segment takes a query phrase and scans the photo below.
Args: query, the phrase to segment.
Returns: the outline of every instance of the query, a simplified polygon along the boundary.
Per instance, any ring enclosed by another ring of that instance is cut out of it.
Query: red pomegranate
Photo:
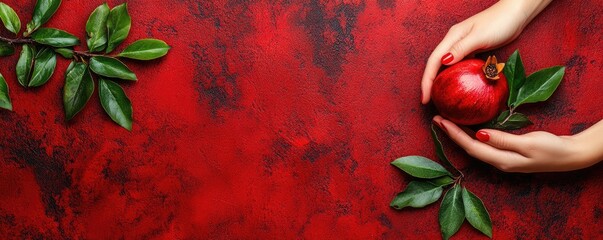
[[[464,60],[453,65],[442,71],[436,78],[433,85],[431,95],[432,100],[442,117],[461,125],[472,125],[484,123],[496,117],[505,106],[508,95],[508,86],[506,78],[501,72],[505,63],[497,63],[496,57],[492,56],[485,62],[479,59]]]

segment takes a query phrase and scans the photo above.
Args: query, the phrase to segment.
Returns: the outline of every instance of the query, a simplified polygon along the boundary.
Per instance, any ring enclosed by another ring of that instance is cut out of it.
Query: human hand
[[[501,0],[489,8],[451,27],[444,38],[434,50],[428,59],[422,79],[422,103],[425,104],[429,102],[433,82],[441,65],[451,65],[461,60],[468,55],[478,51],[489,50],[506,44],[517,38],[525,27],[551,0],[536,0],[532,1],[516,0]]]
[[[436,115],[433,120],[447,135],[470,155],[491,165],[505,172],[550,172],[569,171],[588,167],[598,162],[601,157],[600,146],[583,144],[582,141],[594,142],[586,138],[591,138],[603,129],[603,121],[585,132],[583,137],[567,136],[557,136],[547,132],[538,131],[520,135],[516,135],[492,129],[481,129],[476,134],[477,140],[472,138],[463,130],[455,124]],[[593,151],[600,151],[593,155]],[[593,135],[588,137],[585,135]]]

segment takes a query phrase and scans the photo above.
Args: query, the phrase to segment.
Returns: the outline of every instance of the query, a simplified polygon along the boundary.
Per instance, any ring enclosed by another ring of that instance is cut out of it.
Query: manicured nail
[[[442,123],[434,120],[433,121],[438,127],[444,131],[446,131],[446,129]]]
[[[441,63],[444,65],[448,64],[454,60],[454,56],[450,53],[448,53],[444,55],[441,59]]]
[[[484,142],[488,142],[490,139],[490,137],[488,133],[484,131],[479,131],[476,133],[476,137],[479,141]]]

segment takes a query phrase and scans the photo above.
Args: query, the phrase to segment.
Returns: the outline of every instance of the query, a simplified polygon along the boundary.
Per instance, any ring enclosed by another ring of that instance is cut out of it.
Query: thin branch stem
[[[30,44],[35,43],[32,39],[28,38],[19,38],[13,39],[0,36],[0,41],[2,41],[6,42],[10,44]]]
[[[8,43],[12,45],[17,44],[38,44],[33,39],[29,38],[18,38],[14,39],[1,36],[0,37],[0,41],[3,41]],[[114,58],[119,56],[115,55],[108,55],[91,53],[86,51],[78,51],[74,50],[73,53],[76,60],[79,58],[79,60],[84,61],[84,57],[87,58],[95,57],[99,56],[114,57]]]
[[[502,122],[498,123],[499,126],[503,126],[511,117],[514,114],[515,108],[513,107],[509,109],[509,114]]]
[[[89,57],[101,56],[105,56],[106,55],[98,54],[90,53],[86,51],[75,51],[74,49],[74,55]]]

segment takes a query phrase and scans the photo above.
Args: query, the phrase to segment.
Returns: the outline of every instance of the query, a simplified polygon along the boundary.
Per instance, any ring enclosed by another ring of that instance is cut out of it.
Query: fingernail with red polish
[[[445,131],[446,131],[446,129],[442,123],[434,120],[432,121],[441,129]]]
[[[423,94],[421,91],[420,99],[421,103],[423,100]]]
[[[448,64],[453,61],[454,57],[451,53],[448,53],[444,55],[441,59],[441,63],[445,65]]]
[[[490,137],[488,133],[484,131],[479,131],[476,133],[476,137],[479,141],[484,142],[488,142],[490,139]]]
[[[440,126],[440,125],[436,120],[432,119],[432,123],[438,126],[439,128]]]

